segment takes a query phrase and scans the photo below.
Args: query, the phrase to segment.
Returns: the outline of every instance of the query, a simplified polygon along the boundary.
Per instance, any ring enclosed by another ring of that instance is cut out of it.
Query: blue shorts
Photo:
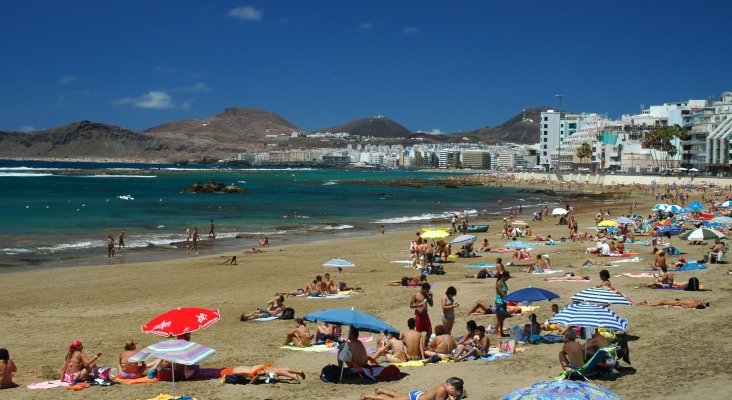
[[[496,314],[508,315],[506,303],[498,303],[496,304],[496,308],[495,310]]]

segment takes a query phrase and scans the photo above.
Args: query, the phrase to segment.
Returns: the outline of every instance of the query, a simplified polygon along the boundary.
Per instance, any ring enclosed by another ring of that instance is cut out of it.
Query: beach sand
[[[208,368],[250,365],[271,361],[276,365],[305,370],[307,377],[301,384],[245,385],[223,385],[218,379],[176,383],[174,393],[204,399],[355,399],[380,387],[401,391],[432,388],[452,376],[462,377],[471,399],[497,399],[515,389],[556,377],[560,371],[557,354],[562,344],[529,345],[526,351],[496,362],[472,361],[401,369],[408,375],[397,381],[377,384],[330,384],[319,381],[320,368],[337,360],[334,354],[280,350],[285,332],[294,326],[293,321],[239,322],[239,316],[265,304],[277,290],[296,290],[317,275],[328,271],[320,265],[332,257],[350,258],[358,267],[345,270],[340,279],[351,285],[364,284],[365,291],[342,300],[316,300],[288,297],[285,304],[295,309],[297,316],[324,308],[351,307],[374,314],[399,329],[406,329],[406,320],[413,315],[407,304],[414,290],[387,286],[385,282],[417,273],[389,261],[406,259],[414,231],[387,230],[386,234],[279,246],[276,242],[259,254],[232,253],[184,258],[171,261],[117,265],[83,266],[1,274],[0,346],[8,349],[19,370],[15,380],[22,387],[0,391],[0,399],[145,399],[172,392],[171,383],[93,387],[74,394],[64,389],[29,390],[24,387],[30,383],[57,378],[69,342],[82,340],[87,356],[102,351],[101,365],[116,366],[119,353],[127,339],[134,338],[140,349],[163,338],[140,333],[140,325],[164,311],[181,306],[219,307],[223,319],[206,329],[194,333],[192,340],[216,349],[217,353],[201,365]],[[729,265],[712,264],[710,270],[696,273],[708,292],[669,291],[634,288],[647,280],[618,276],[624,272],[645,270],[652,259],[650,246],[628,246],[643,258],[642,263],[625,263],[610,269],[613,284],[634,301],[682,298],[704,298],[712,302],[711,309],[695,310],[640,306],[612,306],[615,311],[629,320],[630,334],[639,338],[630,342],[632,364],[617,381],[594,381],[629,399],[732,398],[732,346],[728,343],[732,275],[728,275]],[[509,291],[528,286],[544,287],[562,296],[555,301],[561,306],[569,303],[569,297],[583,288],[599,284],[598,269],[578,267],[588,257],[583,250],[595,243],[579,242],[535,249],[550,256],[554,268],[593,277],[590,283],[566,283],[544,282],[545,275],[530,275],[510,266]],[[464,334],[467,308],[479,297],[493,303],[495,279],[481,280],[464,278],[477,270],[462,268],[466,263],[495,262],[497,255],[510,260],[510,254],[483,253],[477,258],[459,259],[444,265],[448,275],[430,276],[437,305],[449,285],[457,287],[458,312],[453,335]],[[476,245],[486,236],[495,249],[507,241],[500,239],[500,219],[469,221],[492,225],[488,234],[478,234]],[[531,223],[534,234],[566,236],[567,228],[550,221]],[[592,225],[597,206],[577,212],[581,231]],[[700,259],[706,247],[688,246],[676,237],[673,243],[690,253],[685,257]],[[535,303],[540,322],[550,317],[550,303]],[[604,204],[617,215],[626,213],[628,203]],[[643,198],[638,208],[641,214],[648,214],[653,199]],[[507,327],[528,322],[526,315],[505,320]],[[227,255],[238,255],[238,266],[221,265]],[[430,309],[433,325],[440,323],[440,311]],[[493,317],[475,319],[480,324],[496,324]],[[676,281],[686,281],[692,273],[676,273]],[[524,210],[522,218],[530,221],[532,210]]]

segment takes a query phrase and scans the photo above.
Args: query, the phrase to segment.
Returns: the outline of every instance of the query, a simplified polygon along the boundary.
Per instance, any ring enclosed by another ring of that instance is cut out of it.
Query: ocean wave
[[[54,176],[54,174],[48,173],[42,173],[20,172],[0,172],[0,177],[37,177]]]
[[[4,249],[0,249],[0,254],[5,255],[15,255],[32,253],[33,251],[32,249],[22,248],[2,248]]]
[[[327,181],[322,184],[323,185],[337,185],[338,183],[337,181],[329,180],[331,181]]]
[[[435,214],[437,213],[427,213],[419,215],[411,216],[394,217],[390,218],[381,219],[374,221],[374,223],[383,224],[396,224],[401,223],[423,221],[437,219],[446,219],[451,217],[456,213],[450,212]]]
[[[321,227],[321,229],[328,230],[340,230],[351,229],[355,228],[351,225],[343,224],[345,225],[339,225],[335,226],[331,225],[326,225],[323,227]]]

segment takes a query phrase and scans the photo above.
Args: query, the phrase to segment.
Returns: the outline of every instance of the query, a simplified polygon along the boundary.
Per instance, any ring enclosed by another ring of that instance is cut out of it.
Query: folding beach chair
[[[618,346],[608,346],[597,351],[590,359],[586,361],[584,365],[578,368],[574,368],[568,371],[563,371],[557,378],[557,380],[588,380],[588,377],[599,375],[605,378],[613,379],[620,373],[615,369],[618,363],[617,354]]]

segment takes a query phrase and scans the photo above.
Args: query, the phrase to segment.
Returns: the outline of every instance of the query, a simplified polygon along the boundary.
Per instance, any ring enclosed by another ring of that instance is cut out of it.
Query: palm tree
[[[687,130],[677,125],[665,126],[654,129],[646,133],[643,141],[643,145],[654,150],[665,153],[665,165],[667,169],[670,165],[670,157],[674,157],[678,153],[678,149],[671,142],[674,138],[678,138],[681,140],[688,140],[689,136]],[[659,160],[654,158],[654,166],[659,167]]]
[[[580,158],[582,165],[586,163],[582,162],[584,159],[592,157],[593,154],[591,145],[587,142],[583,142],[577,149],[577,150],[575,155]]]

